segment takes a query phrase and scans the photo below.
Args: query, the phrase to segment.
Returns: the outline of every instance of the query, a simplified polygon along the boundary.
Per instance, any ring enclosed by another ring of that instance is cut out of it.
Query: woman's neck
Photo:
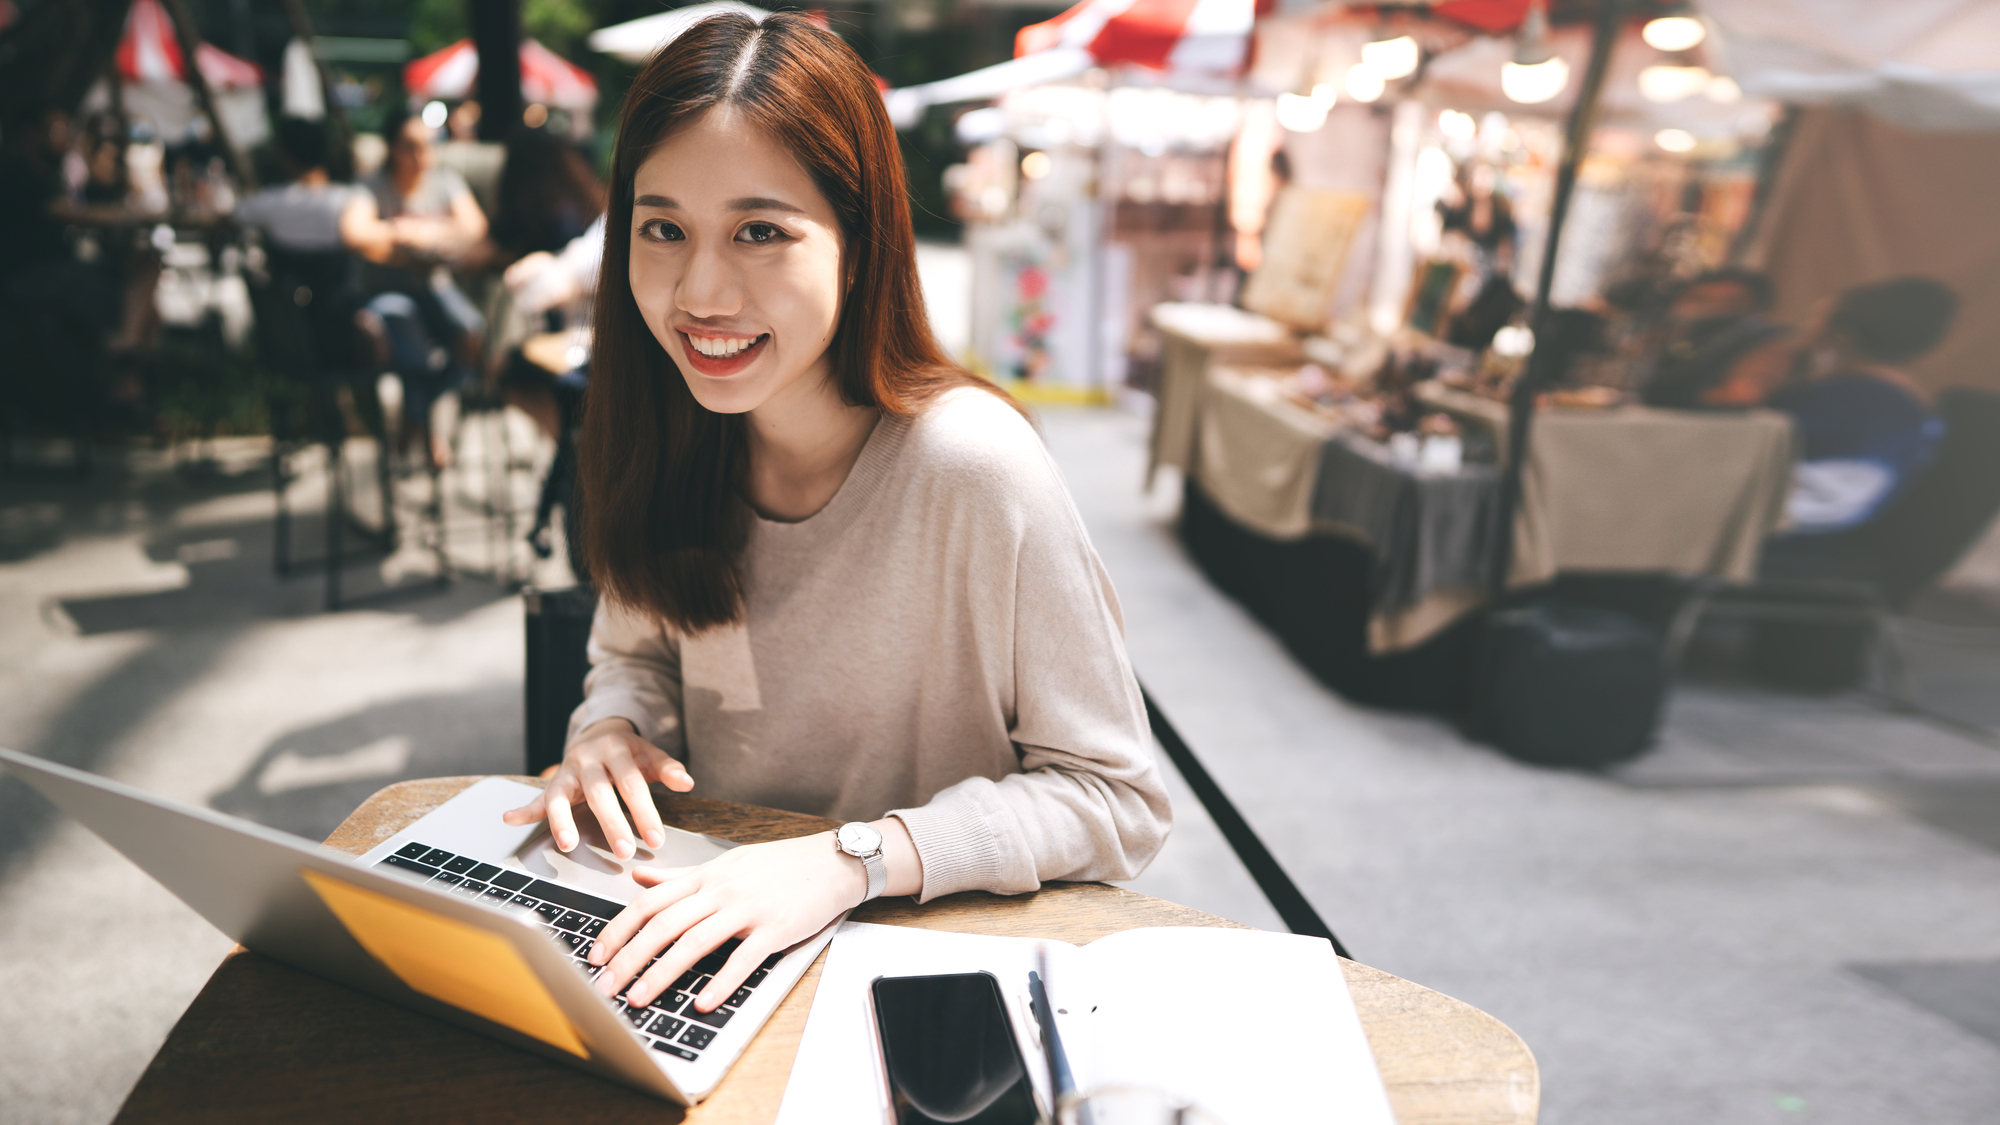
[[[750,413],[747,420],[750,454],[748,500],[760,516],[776,521],[795,522],[807,519],[825,507],[842,486],[865,445],[880,414],[876,408],[851,406],[843,402],[830,376],[814,378],[810,375]]]

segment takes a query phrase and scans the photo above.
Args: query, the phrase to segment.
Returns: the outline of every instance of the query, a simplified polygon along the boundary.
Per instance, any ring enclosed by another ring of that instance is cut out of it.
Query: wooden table
[[[775,1117],[824,962],[814,964],[708,1101],[688,1111],[238,949],[225,960],[169,1035],[116,1117],[116,1122],[477,1122],[494,1123],[770,1122]],[[1530,1051],[1507,1026],[1471,1006],[1353,961],[1342,965],[1401,1125],[1532,1125],[1539,1105],[1539,1073]],[[963,893],[918,906],[908,899],[877,900],[856,911],[856,920],[955,931],[1053,938],[1080,944],[1131,927],[1164,925],[1237,926],[1225,919],[1107,885],[1057,883],[1024,897]],[[327,845],[358,856],[479,779],[463,777],[398,783],[373,795],[328,838]],[[750,843],[831,829],[833,822],[801,814],[674,795],[661,811],[667,824]]]

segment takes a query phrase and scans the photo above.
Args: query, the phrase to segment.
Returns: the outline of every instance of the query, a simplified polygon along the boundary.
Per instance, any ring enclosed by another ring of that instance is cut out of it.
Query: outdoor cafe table
[[[1393,461],[1382,444],[1348,430],[1338,420],[1284,395],[1279,380],[1289,369],[1224,366],[1209,368],[1193,424],[1192,474],[1205,496],[1234,523],[1273,541],[1328,533],[1359,539],[1376,557],[1367,643],[1374,654],[1398,651],[1419,644],[1483,602],[1497,535],[1499,472],[1490,464],[1432,473]],[[1791,422],[1773,411],[1699,413],[1636,407],[1539,410],[1515,523],[1510,586],[1544,583],[1561,572],[1664,574],[1746,580],[1753,578],[1761,545],[1782,515],[1794,455]],[[1484,429],[1505,452],[1506,406],[1444,387],[1421,387],[1424,407],[1454,415],[1467,429]]]
[[[116,1117],[118,1123],[245,1121],[411,1123],[454,1121],[580,1125],[645,1121],[760,1123],[774,1120],[824,961],[811,968],[712,1096],[691,1112],[332,983],[238,948],[224,961],[172,1031]],[[1511,1029],[1476,1008],[1365,965],[1341,962],[1400,1125],[1532,1125],[1539,1106],[1539,1075],[1533,1056]],[[962,932],[1050,938],[1079,943],[1138,926],[1237,926],[1225,919],[1100,883],[1053,883],[1028,896],[957,893],[920,906],[906,898],[875,900],[855,912],[856,920]],[[369,797],[326,841],[333,848],[358,856],[481,778],[459,777],[397,783]],[[666,824],[749,843],[793,837],[832,828],[832,822],[803,814],[675,795],[661,809]]]

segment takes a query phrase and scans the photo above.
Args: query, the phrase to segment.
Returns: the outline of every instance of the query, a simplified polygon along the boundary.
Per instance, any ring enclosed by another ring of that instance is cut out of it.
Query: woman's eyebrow
[[[740,212],[759,211],[777,211],[799,214],[808,214],[804,209],[777,199],[765,197],[746,197],[730,201],[725,205],[727,210]],[[673,198],[652,194],[635,196],[634,206],[664,209],[679,209],[680,205]]]

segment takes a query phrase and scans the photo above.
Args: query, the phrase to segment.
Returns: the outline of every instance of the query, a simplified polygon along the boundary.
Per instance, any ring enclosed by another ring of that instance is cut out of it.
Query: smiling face
[[[843,291],[843,239],[836,214],[796,158],[727,106],[714,109],[654,148],[635,173],[629,279],[637,308],[704,408],[721,413],[744,413],[793,396],[830,392],[828,353],[840,313]]]

